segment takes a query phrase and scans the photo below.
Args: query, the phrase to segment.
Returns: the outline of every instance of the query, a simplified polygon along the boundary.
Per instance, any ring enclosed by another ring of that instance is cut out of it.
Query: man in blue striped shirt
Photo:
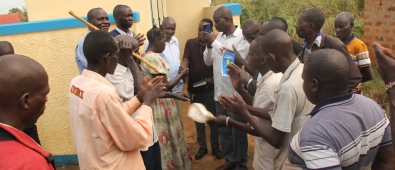
[[[322,49],[311,53],[305,63],[302,78],[304,80],[303,87],[305,93],[309,101],[316,105],[310,114],[312,117],[292,139],[288,151],[288,159],[284,164],[283,169],[334,169],[339,170],[370,169],[393,169],[395,166],[395,157],[391,137],[391,131],[388,118],[382,108],[374,101],[366,97],[352,93],[348,93],[348,86],[350,79],[350,70],[347,60],[341,52],[333,49]]]

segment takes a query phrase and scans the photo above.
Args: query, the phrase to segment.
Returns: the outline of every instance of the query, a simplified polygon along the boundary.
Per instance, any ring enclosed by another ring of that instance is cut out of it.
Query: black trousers
[[[162,170],[161,159],[161,153],[160,149],[159,142],[156,142],[155,144],[150,147],[149,147],[147,151],[140,151],[140,152],[142,156],[143,161],[146,168],[146,170]]]

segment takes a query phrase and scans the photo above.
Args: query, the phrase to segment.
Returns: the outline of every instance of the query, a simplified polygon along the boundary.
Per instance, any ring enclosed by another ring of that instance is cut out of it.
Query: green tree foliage
[[[289,25],[288,34],[295,40],[301,41],[297,36],[295,30],[295,25],[297,21],[299,15],[302,10],[306,8],[313,7],[317,7],[321,9],[324,13],[326,17],[326,21],[323,27],[323,31],[330,35],[334,35],[335,31],[334,30],[333,23],[335,18],[338,13],[345,11],[352,12],[356,20],[355,24],[354,33],[358,38],[363,39],[364,23],[363,19],[364,4],[364,0],[330,0],[332,1],[324,0],[216,0],[212,5],[217,5],[227,3],[237,3],[241,4],[242,9],[241,22],[242,25],[246,20],[251,19],[256,19],[262,23],[267,20],[273,17],[277,16],[282,17],[286,19]]]
[[[9,10],[8,14],[17,13],[22,12],[22,14],[26,17],[21,18],[23,17],[20,17],[20,21],[25,22],[27,22],[28,21],[27,16],[28,18],[27,13],[27,11],[25,6],[24,5],[23,10],[20,9],[16,7],[9,9]]]

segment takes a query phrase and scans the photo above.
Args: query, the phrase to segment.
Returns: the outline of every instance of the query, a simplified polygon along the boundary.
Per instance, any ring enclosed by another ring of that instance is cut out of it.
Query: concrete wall
[[[37,21],[53,19],[65,18],[69,18],[70,16],[67,12],[72,11],[81,16],[86,16],[88,11],[93,8],[100,7],[104,9],[108,14],[113,13],[113,9],[116,5],[121,4],[127,5],[131,7],[133,11],[138,11],[141,17],[140,22],[140,26],[136,28],[136,32],[141,32],[147,30],[151,28],[150,20],[151,16],[150,11],[150,5],[148,0],[92,0],[85,0],[81,1],[77,0],[59,0],[55,1],[51,0],[25,0],[26,6],[27,11],[28,9],[29,21]]]
[[[395,34],[395,1],[389,0],[365,0],[364,19],[364,40],[366,44],[369,48],[369,54],[371,59],[373,63],[378,63],[374,53],[374,49],[372,47],[372,43],[376,41],[383,45],[385,47],[395,50],[395,40],[394,42]]]
[[[110,31],[115,27],[112,12],[113,7],[119,4],[124,4],[130,6],[134,12],[134,18],[136,22],[131,29],[135,32],[145,34],[152,26],[152,22],[150,6],[150,1],[142,0],[131,0],[127,1],[117,0],[88,0],[84,1],[72,0],[60,0],[56,1],[46,0],[26,0],[26,6],[29,13],[29,22],[4,25],[0,25],[0,40],[8,41],[12,43],[17,54],[25,55],[34,59],[43,65],[49,76],[49,82],[51,90],[48,96],[48,100],[45,113],[40,117],[37,123],[39,135],[43,148],[51,152],[55,157],[55,165],[60,166],[74,165],[78,163],[74,146],[72,140],[69,118],[68,101],[68,89],[71,79],[78,75],[78,70],[76,65],[74,52],[76,45],[79,41],[87,32],[87,27],[79,21],[71,17],[68,13],[71,10],[81,16],[85,16],[91,8],[101,7],[109,14],[111,25]],[[187,3],[183,0],[163,0],[164,4],[163,7],[165,16],[171,16],[175,18],[177,22],[176,36],[180,41],[180,52],[182,57],[184,47],[186,40],[197,36],[197,26],[200,20],[205,16],[212,18],[213,10],[208,10],[204,7],[209,7],[209,2],[201,0],[191,0]],[[236,12],[234,17],[235,23],[240,23],[238,18],[241,12],[241,8],[239,4],[234,4],[229,7]],[[156,0],[153,0],[153,6],[156,6]],[[162,15],[161,4],[160,6],[160,14]]]

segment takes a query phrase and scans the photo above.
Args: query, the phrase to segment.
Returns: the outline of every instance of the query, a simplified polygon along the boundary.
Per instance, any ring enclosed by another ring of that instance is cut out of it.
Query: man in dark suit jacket
[[[131,8],[129,6],[125,5],[118,5],[113,9],[113,13],[114,19],[116,22],[116,28],[111,31],[110,34],[114,37],[118,36],[119,35],[125,35],[125,34],[135,38],[139,43],[140,47],[141,46],[145,43],[144,42],[145,39],[143,34],[136,34],[129,30],[129,28],[131,28],[133,24],[133,12]],[[138,52],[138,47],[137,50],[136,52]]]
[[[321,29],[325,21],[325,17],[323,13],[320,9],[313,7],[315,8],[308,8],[302,11],[299,16],[298,20],[296,24],[296,32],[299,37],[304,39],[304,48],[299,58],[302,64],[307,59],[309,54],[317,50],[322,49],[334,49],[339,51],[344,54],[350,67],[350,73],[351,71],[350,77],[349,90],[353,90],[361,81],[362,77],[361,74],[352,58],[348,52],[347,48],[340,40],[333,37],[322,32]]]

